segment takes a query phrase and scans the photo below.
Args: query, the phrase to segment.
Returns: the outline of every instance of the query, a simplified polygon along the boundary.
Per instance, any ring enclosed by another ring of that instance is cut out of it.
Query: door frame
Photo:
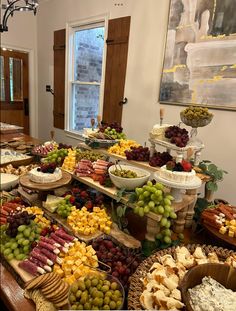
[[[16,51],[28,53],[29,85],[29,135],[33,137],[38,138],[38,80],[37,59],[37,50],[22,47],[13,45],[4,44],[0,47],[2,48],[11,49]]]

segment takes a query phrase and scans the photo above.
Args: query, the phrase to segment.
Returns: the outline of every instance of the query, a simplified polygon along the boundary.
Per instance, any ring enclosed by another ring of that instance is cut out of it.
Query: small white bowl
[[[9,190],[17,185],[19,180],[19,176],[17,176],[13,174],[0,173],[0,187],[1,191],[4,190]]]
[[[126,165],[116,165],[118,166],[112,165],[114,166],[109,167],[108,171],[112,182],[118,188],[124,188],[127,190],[133,190],[137,187],[140,187],[145,184],[148,180],[150,176],[150,172],[147,171],[143,169],[132,166]],[[115,167],[123,169],[130,170],[134,171],[138,176],[137,178],[125,178],[113,175],[111,172],[117,168]]]

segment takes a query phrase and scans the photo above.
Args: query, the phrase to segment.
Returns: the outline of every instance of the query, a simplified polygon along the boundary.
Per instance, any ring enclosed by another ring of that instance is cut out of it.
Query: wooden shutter
[[[115,122],[121,123],[122,117],[122,113],[123,105],[119,103],[123,100],[124,96],[124,92],[127,62],[128,50],[129,35],[131,16],[119,18],[109,20],[108,27],[107,50],[106,62],[105,79],[104,93],[103,116],[103,122]]]
[[[54,88],[54,104],[53,108],[54,126],[55,128],[64,129],[65,102],[65,47],[66,33],[65,29],[61,29],[63,30],[58,30],[54,32]]]

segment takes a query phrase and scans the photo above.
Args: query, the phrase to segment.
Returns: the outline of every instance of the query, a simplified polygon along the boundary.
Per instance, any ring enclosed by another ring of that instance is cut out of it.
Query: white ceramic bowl
[[[126,165],[116,165],[118,166],[112,165],[114,166],[109,167],[108,171],[112,182],[118,188],[124,188],[127,190],[133,190],[137,187],[140,187],[145,184],[148,180],[150,176],[150,172],[147,171],[143,169],[132,166]],[[138,176],[137,178],[125,178],[113,175],[111,172],[116,169],[116,167],[123,169],[135,171]]]
[[[0,189],[3,190],[9,190],[14,187],[18,184],[19,176],[17,176],[13,174],[0,173]]]

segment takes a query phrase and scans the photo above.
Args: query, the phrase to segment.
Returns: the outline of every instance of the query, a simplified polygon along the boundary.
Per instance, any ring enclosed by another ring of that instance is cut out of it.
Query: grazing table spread
[[[126,138],[122,128],[115,123],[110,125],[103,125],[95,131],[91,129],[85,137],[85,143],[74,147],[52,140],[42,144],[37,140],[21,133],[1,134],[1,151],[5,161],[0,168],[0,172],[7,182],[1,182],[1,210],[0,225],[1,243],[0,247],[1,299],[9,310],[39,310],[55,311],[59,309],[71,310],[119,310],[123,309],[136,310],[192,310],[190,303],[185,301],[188,296],[183,290],[183,285],[191,269],[206,264],[212,265],[213,276],[216,263],[227,265],[227,271],[235,271],[236,265],[235,241],[236,237],[236,208],[228,203],[216,203],[205,200],[206,205],[199,211],[197,192],[201,185],[211,180],[196,163],[196,149],[192,148],[193,138],[188,146],[189,137],[187,130],[176,126],[155,125],[149,136],[155,142],[150,149]],[[164,143],[158,144],[168,148],[165,152],[155,150],[159,140]],[[206,270],[200,268],[201,274],[199,282],[188,288],[201,284]],[[204,109],[204,116],[210,117]]]

